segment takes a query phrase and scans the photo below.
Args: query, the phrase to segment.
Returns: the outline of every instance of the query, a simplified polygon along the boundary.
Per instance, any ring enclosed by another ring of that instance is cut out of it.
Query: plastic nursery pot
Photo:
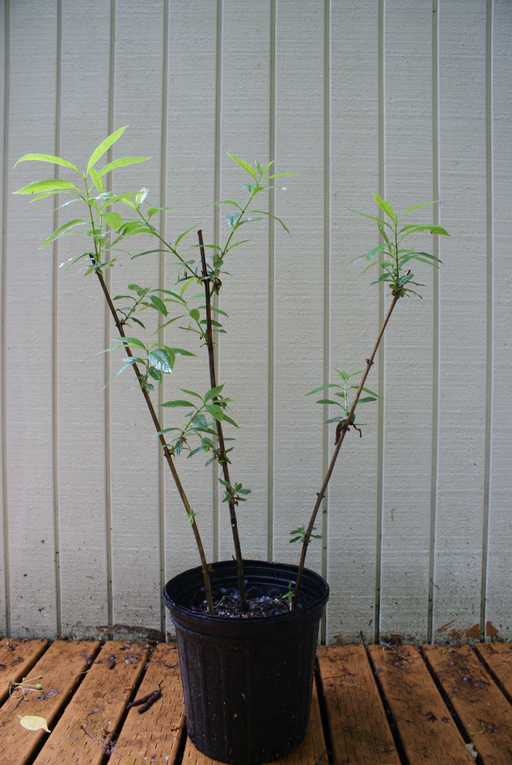
[[[304,573],[300,608],[295,611],[272,616],[248,618],[233,618],[210,615],[190,608],[203,591],[201,571],[200,567],[183,572],[168,582],[164,591],[164,599],[175,625],[189,737],[200,751],[214,759],[237,765],[253,765],[278,759],[293,750],[305,737],[310,712],[314,663],[319,624],[329,593],[328,585],[322,577],[307,568]],[[257,561],[245,561],[244,573],[248,587],[271,593],[286,593],[297,574],[297,566]],[[221,587],[236,587],[236,570],[234,560],[212,564],[212,583],[214,591]]]

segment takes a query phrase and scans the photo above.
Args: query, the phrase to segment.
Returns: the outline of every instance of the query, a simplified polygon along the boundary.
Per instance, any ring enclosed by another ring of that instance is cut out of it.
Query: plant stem
[[[179,476],[170,450],[162,431],[162,427],[147,389],[144,382],[144,377],[136,362],[132,362],[132,366],[158,436],[162,449],[182,503],[186,512],[192,528],[201,563],[203,580],[208,610],[211,614],[213,610],[213,600],[210,575],[203,542],[195,519],[193,511]],[[100,269],[94,269],[108,306],[119,334],[122,339],[126,338],[123,324],[119,317],[103,275]],[[91,256],[92,263],[101,262],[95,234],[95,228],[94,218],[90,206],[88,206],[93,234],[95,250],[95,256]],[[127,343],[123,343],[127,357],[133,359],[133,354]]]
[[[400,295],[394,294],[375,343],[370,357],[366,359],[366,366],[354,399],[348,415],[338,429],[335,447],[320,489],[317,496],[303,540],[293,600],[293,609],[297,607],[302,581],[308,547],[310,543],[317,516],[324,497],[346,435],[354,421],[354,417],[357,406],[376,356],[387,326],[399,299]]]
[[[200,229],[197,233],[200,251],[206,311],[206,341],[208,353],[210,381],[210,388],[217,388],[217,381],[213,335],[210,278],[208,272],[205,250],[202,231]],[[238,530],[236,508],[235,502],[228,491],[228,501],[231,527],[236,559],[239,591],[242,610],[246,610],[247,604],[245,590],[243,560]],[[218,461],[221,465],[224,479],[227,485],[231,487],[229,467],[229,461],[226,451],[222,424],[220,420],[216,419],[216,428],[219,447],[218,452]],[[217,403],[216,396],[213,402]]]

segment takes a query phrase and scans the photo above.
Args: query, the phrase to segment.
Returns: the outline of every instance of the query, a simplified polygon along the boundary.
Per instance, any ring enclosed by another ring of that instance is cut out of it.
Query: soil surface
[[[247,608],[242,610],[238,589],[234,588],[221,587],[214,590],[213,596],[214,604],[214,614],[223,617],[248,619],[258,617],[270,617],[284,614],[290,612],[291,599],[288,593],[277,588],[264,591],[247,585],[246,594]],[[207,612],[207,602],[203,600],[197,609],[203,612]]]

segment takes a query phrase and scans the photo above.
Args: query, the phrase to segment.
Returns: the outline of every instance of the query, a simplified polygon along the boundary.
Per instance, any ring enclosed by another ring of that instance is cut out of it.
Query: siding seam
[[[376,524],[377,528],[376,539],[375,584],[374,629],[375,641],[379,642],[380,634],[382,576],[383,514],[384,470],[384,434],[385,396],[384,392],[385,378],[385,344],[383,340],[378,353],[378,390],[380,395],[378,403],[377,490]],[[378,5],[378,175],[379,194],[385,198],[385,0],[379,0]],[[383,286],[381,283],[379,290],[378,320],[380,326],[384,318],[385,299]]]
[[[275,224],[273,218],[269,216],[268,227],[268,341],[267,384],[268,390],[267,413],[267,556],[270,562],[273,558],[274,510],[274,358],[275,262]],[[269,160],[276,161],[276,49],[277,23],[277,0],[271,0],[270,9],[270,27],[269,118]],[[269,211],[271,216],[275,214],[275,191],[272,186],[269,190]]]
[[[58,267],[59,247],[56,240],[52,248],[52,397],[52,460],[54,544],[55,572],[56,624],[56,632],[59,637],[62,633],[62,606],[60,556],[59,458],[59,314]],[[56,59],[55,123],[55,134],[54,139],[55,155],[60,156],[61,146],[62,102],[62,59],[63,55],[62,28],[62,0],[57,0]],[[53,208],[53,229],[57,228],[59,220],[59,205],[54,197]],[[59,166],[55,167],[55,177],[60,178]]]
[[[489,525],[491,509],[492,460],[493,397],[494,389],[494,235],[494,167],[493,144],[494,139],[493,126],[493,44],[494,22],[494,0],[487,0],[485,84],[486,89],[485,104],[486,138],[486,185],[487,189],[486,206],[486,291],[487,295],[486,316],[486,389],[485,422],[484,480],[483,503],[482,555],[481,566],[481,605],[480,622],[481,640],[485,639],[489,552]]]
[[[0,407],[2,452],[1,457],[2,481],[2,499],[3,511],[2,515],[5,600],[5,615],[6,635],[11,636],[10,589],[10,564],[8,503],[7,492],[7,431],[6,422],[7,416],[6,363],[7,359],[6,348],[7,335],[6,328],[6,309],[7,247],[8,175],[9,129],[10,81],[10,0],[6,0],[5,6],[4,97],[3,154],[2,204],[2,221],[1,244],[2,253],[1,272],[1,296],[0,300],[1,320],[0,332],[1,378],[1,396]]]

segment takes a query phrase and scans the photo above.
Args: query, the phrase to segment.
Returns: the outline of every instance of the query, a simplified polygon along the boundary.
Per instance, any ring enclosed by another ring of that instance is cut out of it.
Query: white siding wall
[[[482,634],[486,623],[504,639],[512,638],[510,551],[512,544],[512,297],[512,4],[507,0],[336,0],[98,0],[0,0],[0,55],[5,65],[0,83],[1,335],[1,414],[0,633],[15,635],[102,635],[111,626],[116,635],[167,629],[158,591],[166,578],[197,562],[192,537],[160,458],[137,388],[127,373],[113,383],[110,356],[101,353],[113,332],[95,283],[57,265],[75,249],[66,242],[47,252],[37,246],[57,220],[51,205],[31,205],[10,193],[35,174],[28,164],[12,170],[16,158],[28,151],[58,153],[82,163],[89,149],[114,127],[130,124],[121,153],[151,154],[152,162],[124,173],[126,184],[145,185],[173,211],[161,219],[169,235],[199,220],[210,238],[224,232],[225,223],[211,201],[239,194],[241,179],[226,158],[227,150],[297,172],[269,202],[291,227],[291,238],[272,226],[255,229],[252,246],[233,257],[232,278],[222,298],[230,319],[219,349],[220,375],[233,399],[242,428],[233,464],[253,493],[239,515],[246,556],[293,561],[298,550],[287,543],[290,529],[304,522],[332,446],[333,432],[304,391],[329,379],[337,367],[358,368],[369,351],[387,298],[360,276],[350,260],[373,246],[376,234],[349,209],[368,208],[377,189],[398,206],[439,198],[438,216],[453,236],[434,245],[444,262],[439,274],[425,273],[424,302],[401,304],[372,375],[383,399],[368,415],[364,439],[352,437],[331,485],[320,525],[324,538],[311,549],[309,564],[329,577],[332,593],[323,634],[329,640],[377,639],[395,633],[418,640]],[[231,556],[229,528],[213,470],[202,471],[200,459],[182,465],[211,559]],[[146,258],[111,272],[113,290],[134,279],[164,285],[173,275],[172,264]],[[175,385],[202,384],[206,370],[203,359],[182,364]]]

